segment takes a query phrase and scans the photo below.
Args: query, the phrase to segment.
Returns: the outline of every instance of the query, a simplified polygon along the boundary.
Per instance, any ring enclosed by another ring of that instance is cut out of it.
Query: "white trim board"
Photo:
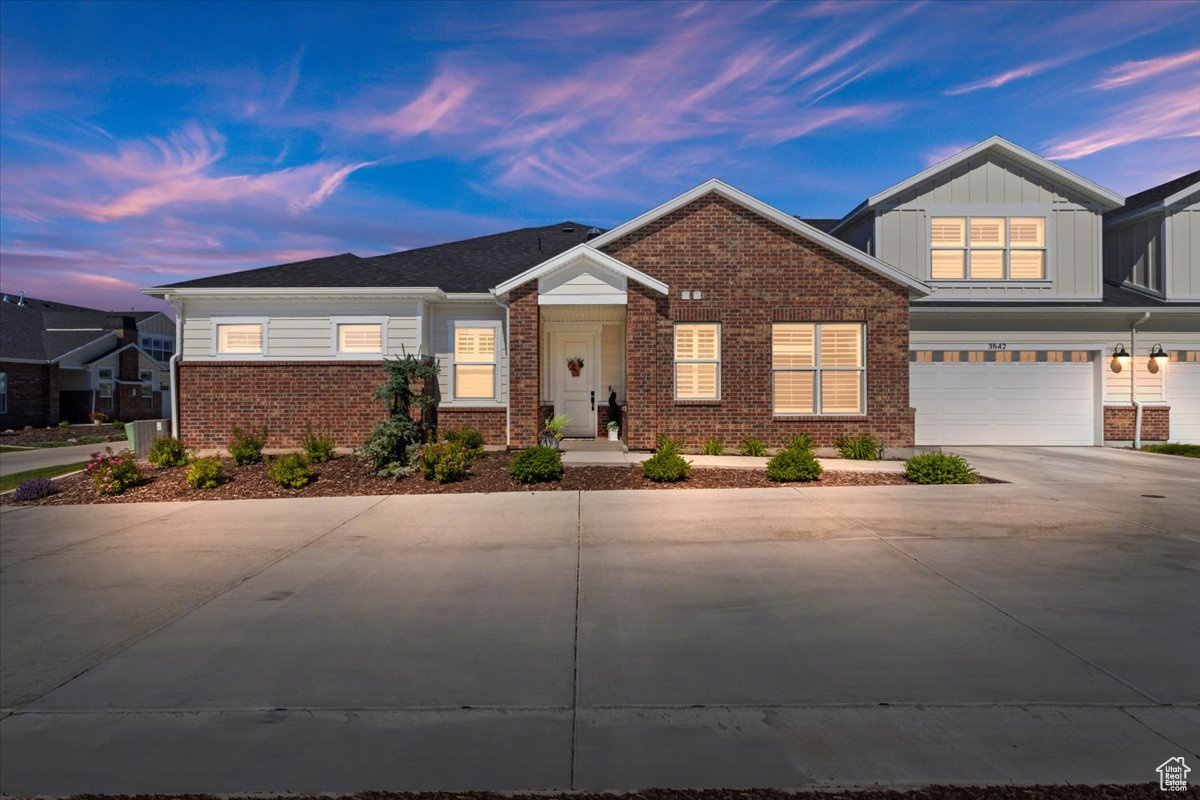
[[[492,291],[497,297],[504,295],[532,280],[543,277],[557,270],[568,266],[579,259],[583,259],[625,278],[636,282],[652,290],[665,295],[669,293],[669,286],[656,279],[595,248],[596,239],[590,242],[577,245],[545,261],[494,287]],[[588,302],[598,302],[594,298]]]

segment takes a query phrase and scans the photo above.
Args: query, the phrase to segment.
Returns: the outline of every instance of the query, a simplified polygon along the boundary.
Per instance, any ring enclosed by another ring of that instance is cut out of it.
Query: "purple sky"
[[[995,132],[1126,195],[1200,167],[1200,3],[837,3],[269,4],[0,3],[0,284],[5,291],[111,308],[160,307],[136,289],[201,275],[349,251],[369,255],[566,219],[610,227],[710,177],[719,177],[785,210],[809,216],[840,216],[865,197]]]

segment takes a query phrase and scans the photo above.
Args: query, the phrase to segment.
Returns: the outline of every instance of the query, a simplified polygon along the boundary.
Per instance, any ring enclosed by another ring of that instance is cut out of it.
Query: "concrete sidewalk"
[[[587,451],[563,451],[562,456],[564,466],[627,466],[640,464],[652,456],[651,452]],[[693,454],[683,454],[684,458],[696,467],[764,470],[770,458],[729,455],[711,456]],[[826,471],[884,472],[903,473],[904,462],[896,460],[862,461],[832,458],[817,458]]]
[[[112,447],[114,452],[127,448],[127,443],[123,441],[59,447],[34,448],[18,452],[0,453],[0,476],[45,467],[75,463],[89,460],[91,454],[98,451],[102,452],[106,446]]]

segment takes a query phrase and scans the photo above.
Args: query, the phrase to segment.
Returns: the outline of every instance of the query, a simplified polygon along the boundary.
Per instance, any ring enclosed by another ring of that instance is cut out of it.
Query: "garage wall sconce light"
[[[1113,350],[1110,367],[1113,372],[1121,372],[1125,364],[1129,361],[1130,357],[1122,344],[1118,343]]]
[[[1149,355],[1148,368],[1151,373],[1158,373],[1168,359],[1168,353],[1164,351],[1161,345],[1156,343],[1152,348]]]

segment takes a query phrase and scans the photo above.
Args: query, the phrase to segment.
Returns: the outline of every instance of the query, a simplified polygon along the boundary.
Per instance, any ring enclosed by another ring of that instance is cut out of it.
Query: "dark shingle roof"
[[[1200,169],[1127,197],[1125,206],[1108,213],[1115,216],[1127,210],[1132,210],[1159,203],[1168,197],[1192,185],[1200,182]]]
[[[18,305],[16,296],[9,295],[12,302],[0,303],[0,358],[48,361],[56,359],[82,346],[108,335],[114,329],[112,317],[132,316],[139,322],[161,312],[151,311],[111,312],[32,298],[25,298],[24,304]]]
[[[367,258],[361,258],[352,253],[207,277],[171,284],[166,288],[405,287],[437,287],[447,292],[483,292],[537,264],[587,240],[590,226],[565,222],[555,225],[523,229]]]
[[[840,221],[840,218],[805,218],[797,215],[797,219],[823,232],[828,232],[836,223]]]

